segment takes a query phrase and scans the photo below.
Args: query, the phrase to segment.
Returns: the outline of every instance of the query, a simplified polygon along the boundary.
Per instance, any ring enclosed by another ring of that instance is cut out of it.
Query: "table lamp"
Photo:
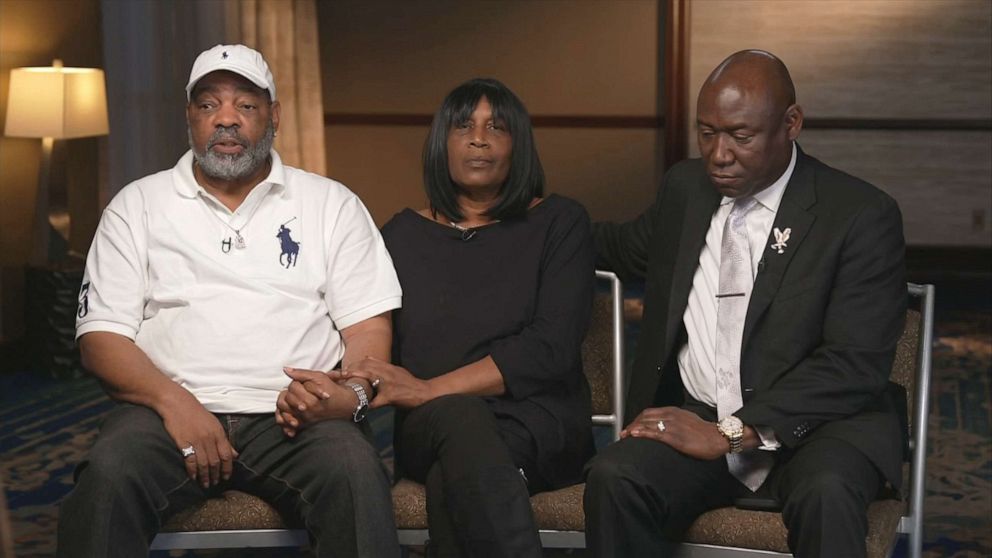
[[[56,140],[105,135],[109,132],[104,74],[101,69],[63,67],[61,60],[56,59],[51,67],[26,67],[11,70],[5,130],[5,135],[9,137],[42,138],[42,154],[37,192],[32,254],[32,263],[43,264],[60,260],[63,254],[51,253],[52,235],[58,233],[68,243],[70,219],[65,181],[52,180],[52,155]]]

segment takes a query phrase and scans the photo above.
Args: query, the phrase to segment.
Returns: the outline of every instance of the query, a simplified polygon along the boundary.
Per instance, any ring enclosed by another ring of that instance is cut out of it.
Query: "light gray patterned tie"
[[[716,382],[718,419],[722,419],[735,413],[743,404],[741,389],[740,368],[741,347],[744,324],[753,283],[751,268],[751,255],[746,224],[746,214],[758,203],[755,199],[748,197],[735,201],[725,224],[722,237],[718,292],[717,331],[715,347],[717,374]],[[768,452],[756,449],[736,454],[727,454],[729,472],[754,492],[766,479],[773,460]]]

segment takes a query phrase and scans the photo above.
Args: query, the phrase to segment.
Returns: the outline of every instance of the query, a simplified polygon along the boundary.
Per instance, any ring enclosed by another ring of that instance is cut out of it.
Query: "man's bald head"
[[[758,193],[775,182],[787,170],[793,151],[793,143],[802,128],[802,110],[795,102],[795,92],[789,72],[779,59],[765,51],[749,50],[735,53],[722,62],[709,76],[700,91],[697,106],[698,143],[710,180],[722,195],[733,198],[740,198]]]
[[[795,88],[788,70],[782,61],[772,54],[762,50],[743,50],[730,55],[714,69],[704,83],[700,96],[709,88],[720,89],[726,87],[733,87],[748,91],[751,95],[766,97],[771,108],[780,113],[784,112],[787,107],[796,103]]]

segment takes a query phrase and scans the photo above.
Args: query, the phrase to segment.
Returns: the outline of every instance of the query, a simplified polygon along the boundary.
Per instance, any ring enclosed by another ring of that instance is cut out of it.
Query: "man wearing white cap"
[[[89,254],[79,298],[77,337],[85,364],[120,404],[107,416],[94,447],[77,469],[76,485],[61,507],[58,556],[144,556],[158,529],[176,512],[232,487],[257,494],[275,506],[288,523],[308,528],[315,556],[397,556],[399,552],[387,477],[363,419],[375,387],[362,380],[335,381],[323,372],[369,357],[389,360],[391,340],[390,311],[400,306],[401,292],[391,261],[374,224],[359,199],[340,183],[283,165],[272,145],[279,123],[279,105],[271,73],[260,53],[241,45],[218,45],[196,58],[186,89],[190,149],[174,168],[140,179],[122,189],[105,210]]]

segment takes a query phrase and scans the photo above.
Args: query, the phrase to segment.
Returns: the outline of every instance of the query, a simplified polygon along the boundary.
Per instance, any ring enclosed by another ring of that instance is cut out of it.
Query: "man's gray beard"
[[[237,180],[250,176],[256,172],[266,163],[274,141],[274,126],[270,119],[262,136],[256,144],[248,143],[240,154],[219,154],[209,148],[212,142],[223,136],[237,135],[238,141],[247,141],[236,132],[230,133],[231,128],[219,128],[207,142],[205,153],[198,152],[193,143],[192,132],[188,127],[189,144],[193,152],[195,161],[203,173],[209,177],[221,180]]]

